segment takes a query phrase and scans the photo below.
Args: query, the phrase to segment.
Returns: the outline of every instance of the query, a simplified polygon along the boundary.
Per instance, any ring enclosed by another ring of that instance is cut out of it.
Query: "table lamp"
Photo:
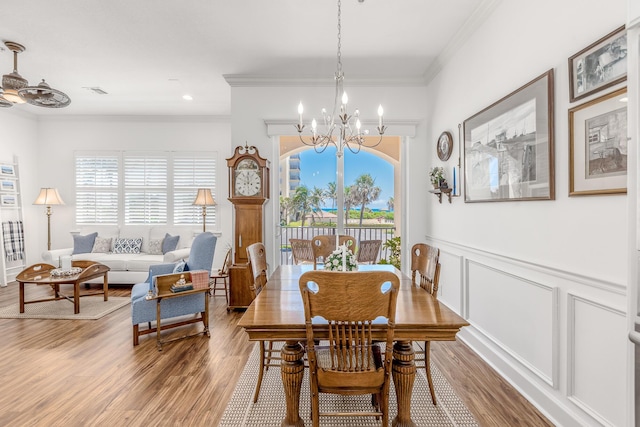
[[[197,190],[197,194],[195,199],[192,205],[198,206],[202,206],[203,228],[203,232],[207,231],[206,230],[206,206],[213,206],[216,204],[214,200],[210,189],[206,188],[202,188]]]
[[[41,188],[40,192],[37,198],[33,203],[35,205],[46,205],[47,208],[46,213],[48,221],[48,241],[47,245],[48,250],[51,250],[51,231],[50,220],[52,212],[51,207],[53,205],[65,205],[59,194],[57,188]]]

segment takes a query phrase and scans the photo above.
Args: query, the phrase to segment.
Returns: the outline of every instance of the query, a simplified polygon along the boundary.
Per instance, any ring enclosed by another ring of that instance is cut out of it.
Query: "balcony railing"
[[[295,227],[282,226],[280,238],[280,262],[282,265],[293,264],[293,259],[290,247],[289,239],[305,239],[309,240],[317,235],[328,234],[336,234],[336,227],[321,227],[317,226]],[[378,260],[383,258],[388,259],[389,255],[388,250],[384,248],[385,242],[394,237],[395,230],[392,224],[388,227],[351,227],[345,228],[345,234],[352,236],[355,239],[357,248],[359,240],[382,240],[382,244]]]

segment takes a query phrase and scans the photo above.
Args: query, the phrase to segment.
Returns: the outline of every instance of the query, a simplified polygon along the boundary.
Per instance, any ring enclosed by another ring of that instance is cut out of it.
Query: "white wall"
[[[20,175],[21,198],[23,205],[23,216],[25,244],[25,248],[27,255],[27,265],[40,261],[40,253],[37,249],[39,243],[43,242],[46,249],[46,216],[39,206],[32,205],[38,194],[40,189],[38,181],[39,172],[38,161],[38,144],[39,138],[36,118],[22,110],[33,107],[27,106],[15,106],[10,109],[0,109],[0,162],[12,162],[14,156],[18,156]],[[45,228],[44,241],[40,229],[43,224]]]
[[[232,241],[228,231],[231,227],[231,211],[230,204],[227,200],[227,171],[225,158],[232,154],[229,122],[228,118],[218,119],[207,117],[61,117],[41,118],[37,126],[39,135],[38,148],[37,181],[33,187],[57,187],[66,205],[53,207],[52,224],[52,249],[72,246],[72,238],[69,232],[74,229],[75,195],[74,152],[90,150],[133,150],[218,151],[215,201],[217,205],[217,223],[215,228],[209,231],[223,232],[218,241],[214,262],[214,266],[222,266],[226,245]],[[31,252],[39,254],[46,249],[46,238],[40,240]],[[46,236],[46,221],[42,221],[39,231],[39,235]]]
[[[442,130],[455,130],[455,148],[447,167],[457,163],[460,146],[456,125],[550,69],[555,70],[555,95],[554,99],[556,200],[498,203],[465,203],[459,198],[450,205],[427,199],[426,238],[442,248],[442,300],[461,311],[473,325],[460,335],[559,425],[628,425],[628,420],[626,312],[627,262],[627,197],[623,195],[568,197],[568,109],[581,103],[569,104],[567,58],[626,22],[627,4],[625,0],[606,2],[592,0],[534,1],[503,1],[485,22],[455,53],[428,86],[428,98],[434,102],[429,108],[427,140],[434,141]]]

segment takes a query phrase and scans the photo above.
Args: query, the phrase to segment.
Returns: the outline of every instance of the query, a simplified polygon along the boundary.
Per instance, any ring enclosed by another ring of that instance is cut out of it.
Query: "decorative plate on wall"
[[[452,152],[453,146],[453,142],[452,133],[445,131],[439,136],[437,144],[437,154],[440,160],[444,161],[448,160]]]

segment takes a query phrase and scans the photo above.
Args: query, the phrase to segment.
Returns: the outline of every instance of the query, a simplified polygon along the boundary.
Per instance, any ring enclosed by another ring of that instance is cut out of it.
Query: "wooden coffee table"
[[[72,267],[80,267],[82,271],[73,275],[66,275],[62,276],[52,275],[51,271],[57,269],[54,266],[46,263],[35,264],[27,268],[18,274],[15,280],[19,282],[19,297],[20,313],[24,313],[24,308],[25,304],[35,303],[55,300],[66,299],[74,303],[74,314],[80,313],[80,297],[84,296],[104,294],[104,301],[108,301],[108,272],[110,268],[102,264],[91,261],[72,261]],[[26,283],[32,283],[38,285],[50,285],[54,291],[54,297],[50,298],[26,301],[24,289]],[[103,290],[96,292],[84,292],[81,296],[80,291],[80,284],[98,277],[103,277]],[[60,292],[60,284],[70,284],[74,285],[74,290],[73,297],[65,295]]]

